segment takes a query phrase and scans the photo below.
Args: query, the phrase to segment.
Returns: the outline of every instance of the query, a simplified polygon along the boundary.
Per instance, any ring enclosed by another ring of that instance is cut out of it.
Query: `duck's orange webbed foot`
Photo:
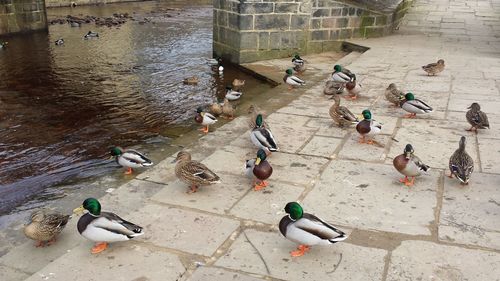
[[[42,241],[38,241],[35,243],[35,247],[39,248],[40,247],[44,247],[45,245],[46,244]]]
[[[193,184],[187,192],[189,194],[197,192],[198,188],[198,186],[194,185]]]
[[[97,254],[103,251],[108,248],[108,243],[104,242],[99,243],[95,244],[95,246],[91,249],[91,253],[93,254]]]
[[[305,245],[299,245],[297,250],[290,252],[291,256],[294,257],[299,257],[304,255],[310,248],[309,246]]]
[[[125,175],[129,175],[133,173],[132,168],[128,167],[126,171],[124,173]]]
[[[412,113],[404,115],[404,118],[415,118],[416,116],[416,114],[415,113]]]

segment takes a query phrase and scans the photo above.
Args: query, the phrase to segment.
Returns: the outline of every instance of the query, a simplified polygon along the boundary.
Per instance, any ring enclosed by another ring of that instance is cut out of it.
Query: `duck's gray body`
[[[283,217],[279,224],[280,233],[288,239],[299,244],[311,246],[316,245],[328,245],[345,240],[347,236],[344,232],[330,225],[312,214],[304,213],[302,218],[295,221],[291,219],[288,215]]]

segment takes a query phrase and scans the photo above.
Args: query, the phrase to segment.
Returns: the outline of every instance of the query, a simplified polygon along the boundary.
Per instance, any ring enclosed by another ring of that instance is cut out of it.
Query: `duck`
[[[297,72],[301,72],[305,71],[306,67],[305,66],[305,61],[301,58],[299,54],[297,54],[292,58],[292,62],[294,66],[293,70]]]
[[[355,75],[353,75],[353,80],[346,83],[345,88],[347,91],[349,95],[345,98],[353,100],[357,99],[357,95],[361,92],[362,88],[361,84],[360,83],[356,81]]]
[[[256,126],[250,133],[250,138],[253,144],[257,146],[259,149],[263,149],[268,154],[279,151],[279,148],[276,141],[269,128],[264,127],[263,117],[261,114],[257,114],[255,121]]]
[[[248,109],[248,113],[251,114],[249,121],[249,127],[250,129],[254,129],[257,125],[256,124],[256,120],[258,115],[264,116],[263,111],[257,106],[253,104],[251,105],[250,105]],[[268,129],[270,129],[270,127],[264,119],[262,126]]]
[[[184,151],[180,151],[177,155],[175,160],[176,164],[175,169],[175,174],[179,180],[190,185],[190,189],[187,193],[194,193],[198,191],[199,186],[203,186],[215,184],[220,183],[220,177],[203,164],[197,161],[191,160],[191,156],[190,153]]]
[[[465,150],[466,142],[466,138],[462,135],[459,144],[459,148],[454,152],[450,158],[449,163],[450,174],[448,177],[452,178],[454,175],[462,184],[467,185],[469,181],[471,175],[474,169],[474,162],[472,158]]]
[[[372,136],[380,133],[382,128],[382,124],[372,119],[372,115],[370,111],[371,110],[365,109],[367,110],[363,110],[362,114],[364,119],[357,124],[356,127],[357,132],[361,135],[361,137],[359,141],[359,143],[364,143],[373,144],[374,142],[375,141],[371,140],[366,141],[365,138],[367,136]]]
[[[229,119],[234,119],[234,115],[236,110],[235,109],[229,102],[229,101],[226,97],[222,106],[222,115]]]
[[[472,127],[466,131],[474,131],[477,133],[478,129],[483,129],[490,128],[488,118],[486,114],[487,113],[482,112],[481,109],[480,105],[478,103],[474,102],[468,107],[469,111],[467,111],[466,116],[467,121],[468,121],[471,126]]]
[[[188,85],[197,85],[199,82],[199,78],[195,76],[191,77],[189,77],[184,79],[183,82],[183,84]]]
[[[405,95],[403,100],[401,104],[401,108],[406,111],[410,113],[404,116],[406,118],[415,118],[417,113],[418,114],[424,114],[433,112],[433,108],[421,100],[414,97],[413,93],[410,92]]]
[[[209,131],[209,125],[211,125],[215,124],[218,120],[211,114],[207,112],[204,112],[202,108],[200,107],[199,107],[196,112],[197,112],[195,119],[196,122],[201,124],[206,127],[199,130],[203,131],[201,132],[208,133]]]
[[[257,156],[255,159],[251,159],[246,161],[246,175],[254,179],[253,186],[254,184],[254,191],[258,191],[263,189],[269,185],[265,180],[269,178],[272,175],[273,169],[270,163],[266,160],[267,156],[265,150],[260,148],[257,152]]]
[[[229,101],[233,101],[237,100],[241,97],[243,93],[241,91],[237,91],[235,90],[230,86],[226,86],[226,93],[225,98],[229,100]]]
[[[345,84],[343,83],[330,80],[328,80],[325,84],[325,86],[323,92],[326,95],[333,95],[342,94],[344,90],[345,86]]]
[[[291,68],[286,70],[286,74],[283,79],[284,82],[289,85],[289,90],[293,89],[293,87],[298,86],[302,86],[306,84],[303,80],[293,75],[293,71]]]
[[[55,41],[55,45],[63,45],[64,44],[64,40],[65,39],[61,38]]]
[[[288,202],[284,209],[287,214],[279,221],[279,229],[281,234],[286,238],[291,241],[299,244],[297,250],[290,252],[292,257],[299,257],[304,255],[308,250],[309,252],[311,246],[318,245],[329,245],[346,240],[349,237],[344,232],[312,214],[306,213],[303,210],[302,206],[296,202]]]
[[[148,158],[144,155],[136,150],[130,149],[124,151],[121,147],[113,147],[110,152],[113,158],[114,156],[117,163],[121,166],[127,168],[125,172],[126,175],[132,174],[132,168],[140,168],[152,166],[153,162]]]
[[[333,96],[334,102],[332,106],[331,106],[329,110],[329,114],[337,125],[340,127],[348,126],[353,124],[357,124],[359,121],[358,119],[350,110],[343,106],[340,106],[340,98],[337,94]]]
[[[210,104],[208,109],[209,113],[215,116],[218,116],[222,114],[223,113],[223,109],[222,104],[218,102],[213,102],[215,103]]]
[[[70,26],[73,27],[80,27],[80,23],[72,21],[71,23],[70,21]]]
[[[349,70],[347,68],[343,68],[343,67],[339,65],[335,65],[334,67],[334,71],[332,74],[332,75],[331,79],[336,82],[344,83],[344,84],[348,82],[356,80],[355,79],[355,77],[353,77],[353,73]]]
[[[232,86],[234,90],[239,92],[241,89],[245,84],[245,80],[235,79],[234,79],[232,83]]]
[[[144,234],[143,228],[133,223],[127,221],[112,212],[101,212],[101,204],[96,198],[88,198],[83,201],[81,206],[73,210],[73,214],[81,214],[87,211],[78,221],[77,226],[78,232],[85,238],[95,243],[94,247],[90,250],[92,254],[97,254],[107,249],[108,247],[108,243],[124,241],[127,241]]]
[[[7,48],[8,44],[8,42],[0,42],[0,49],[4,49]]]
[[[400,90],[397,87],[395,83],[392,83],[386,88],[385,93],[385,98],[391,103],[396,106],[400,107],[401,105],[401,103],[404,98],[404,93]]]
[[[405,176],[405,178],[400,180],[400,182],[405,184],[406,186],[410,186],[414,185],[415,177],[420,176],[422,172],[427,172],[431,169],[429,166],[424,164],[420,159],[420,158],[414,155],[414,150],[412,144],[407,144],[404,149],[403,154],[396,156],[393,160],[393,165],[396,169],[399,172]],[[411,181],[407,178],[412,177]]]
[[[95,38],[99,38],[99,34],[96,32],[89,31],[84,37],[84,39]]]
[[[23,231],[24,231],[25,236],[38,242],[34,245],[37,247],[42,247],[50,245],[56,241],[56,237],[60,234],[67,224],[71,216],[62,214],[58,212],[50,212],[46,210],[38,210],[31,213],[28,223],[24,227]]]
[[[437,74],[443,71],[445,67],[445,63],[443,59],[440,59],[436,62],[438,63],[432,63],[422,66],[422,69],[426,72],[428,76],[431,75],[435,76]]]

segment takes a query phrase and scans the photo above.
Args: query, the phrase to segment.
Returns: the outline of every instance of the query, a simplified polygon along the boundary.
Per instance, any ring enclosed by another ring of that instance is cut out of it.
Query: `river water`
[[[50,25],[48,33],[41,32],[1,39],[9,42],[9,48],[0,51],[0,217],[0,228],[9,223],[8,216],[45,205],[49,202],[77,193],[87,196],[98,196],[108,187],[115,187],[128,180],[114,161],[109,160],[109,148],[114,145],[135,148],[150,155],[156,163],[179,148],[168,146],[172,140],[198,127],[193,121],[196,107],[210,103],[223,94],[224,85],[236,77],[247,80],[243,101],[269,88],[269,86],[228,66],[222,77],[206,63],[212,55],[212,6],[179,1],[174,4],[153,1],[70,8],[55,8],[47,10],[49,20],[70,15],[81,16],[88,15],[104,17],[117,13],[128,13],[138,20],[125,23],[118,28],[98,27],[92,23],[76,27],[65,24]],[[191,76],[198,76],[201,82],[196,86],[183,85],[182,80]],[[90,30],[99,32],[99,39],[83,40],[83,35]],[[53,41],[64,37],[65,44],[57,47]],[[140,23],[145,16],[150,23]],[[177,10],[165,10],[173,7]]]

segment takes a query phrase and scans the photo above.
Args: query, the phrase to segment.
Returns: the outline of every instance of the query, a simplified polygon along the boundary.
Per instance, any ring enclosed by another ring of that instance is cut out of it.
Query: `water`
[[[177,149],[169,146],[171,141],[198,126],[193,122],[195,107],[213,102],[216,96],[223,96],[224,85],[236,77],[247,80],[243,101],[266,90],[270,87],[227,65],[223,78],[206,63],[212,55],[212,6],[195,4],[191,1],[173,3],[145,2],[66,8],[48,9],[48,19],[70,15],[110,16],[114,13],[129,13],[140,20],[145,16],[155,23],[140,24],[131,20],[118,28],[98,27],[91,23],[75,29],[66,24],[49,25],[49,33],[41,32],[3,39],[9,42],[9,49],[0,50],[0,216],[42,206],[48,201],[78,193],[99,196],[94,191],[104,192],[103,186],[117,186],[126,180],[114,161],[109,160],[109,148],[114,145],[136,148],[150,155],[157,162]],[[196,86],[183,85],[182,80],[191,76],[198,76],[201,82]],[[90,30],[99,32],[100,39],[83,40],[83,35]],[[166,17],[164,12],[150,13],[168,7],[176,7],[182,10],[168,12],[173,17]],[[57,47],[53,41],[64,37],[65,44]]]

